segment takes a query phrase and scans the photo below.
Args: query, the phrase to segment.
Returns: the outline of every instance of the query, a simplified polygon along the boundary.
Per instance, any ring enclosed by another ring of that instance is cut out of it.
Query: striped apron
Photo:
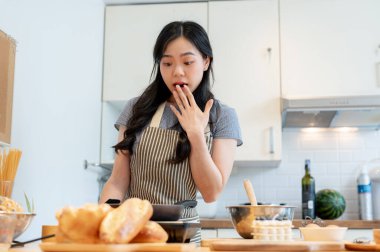
[[[128,197],[136,197],[148,200],[153,204],[173,204],[176,202],[184,200],[196,200],[196,186],[192,176],[188,158],[181,163],[173,164],[169,162],[175,155],[179,134],[177,130],[159,128],[160,123],[165,107],[166,102],[159,106],[153,117],[149,126],[143,132],[135,152],[132,156],[130,165],[131,173],[130,187],[128,193]],[[199,222],[199,217],[196,208],[185,208],[184,212],[180,220],[187,222]],[[205,132],[206,141],[209,151],[211,150],[211,135],[208,125]],[[200,228],[190,242],[200,242],[201,238],[201,231]]]

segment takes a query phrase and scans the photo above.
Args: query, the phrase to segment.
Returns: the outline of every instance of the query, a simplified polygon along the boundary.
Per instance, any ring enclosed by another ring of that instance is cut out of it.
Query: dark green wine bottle
[[[302,218],[305,219],[307,215],[308,216],[314,219],[315,217],[315,181],[310,172],[310,160],[308,159],[306,160],[305,161],[305,174],[302,179]]]

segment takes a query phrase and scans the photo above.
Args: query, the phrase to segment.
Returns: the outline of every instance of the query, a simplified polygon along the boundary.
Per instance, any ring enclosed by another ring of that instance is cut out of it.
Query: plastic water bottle
[[[374,220],[380,220],[380,159],[375,159],[368,162],[368,171],[371,182],[372,203],[373,219]]]
[[[367,167],[365,166],[364,165],[357,179],[359,204],[359,211],[360,219],[365,220],[371,220],[373,219],[372,206],[371,183],[370,178],[368,174]]]

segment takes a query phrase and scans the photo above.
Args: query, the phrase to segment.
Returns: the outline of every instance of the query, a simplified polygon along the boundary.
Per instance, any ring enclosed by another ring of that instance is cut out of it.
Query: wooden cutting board
[[[207,239],[202,241],[201,246],[209,247],[211,251],[345,251],[345,246],[344,242],[331,242],[299,241],[261,241],[257,240],[235,239]]]
[[[64,243],[60,243],[46,242],[40,244],[41,250],[45,252],[112,252],[143,252],[159,252],[163,251],[172,252],[183,252],[192,251],[196,248],[196,244],[170,243],[167,244],[163,243],[146,243],[124,244],[86,244]]]
[[[347,243],[346,242],[345,247],[347,250],[358,251],[380,251],[380,244],[370,243],[372,244],[363,244],[351,243]]]

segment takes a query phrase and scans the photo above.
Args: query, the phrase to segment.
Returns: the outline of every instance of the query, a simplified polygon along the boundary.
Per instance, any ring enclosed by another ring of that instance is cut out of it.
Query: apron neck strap
[[[165,108],[166,102],[165,102],[161,104],[160,104],[153,117],[150,124],[150,127],[156,127],[158,128],[160,124],[163,113]]]

